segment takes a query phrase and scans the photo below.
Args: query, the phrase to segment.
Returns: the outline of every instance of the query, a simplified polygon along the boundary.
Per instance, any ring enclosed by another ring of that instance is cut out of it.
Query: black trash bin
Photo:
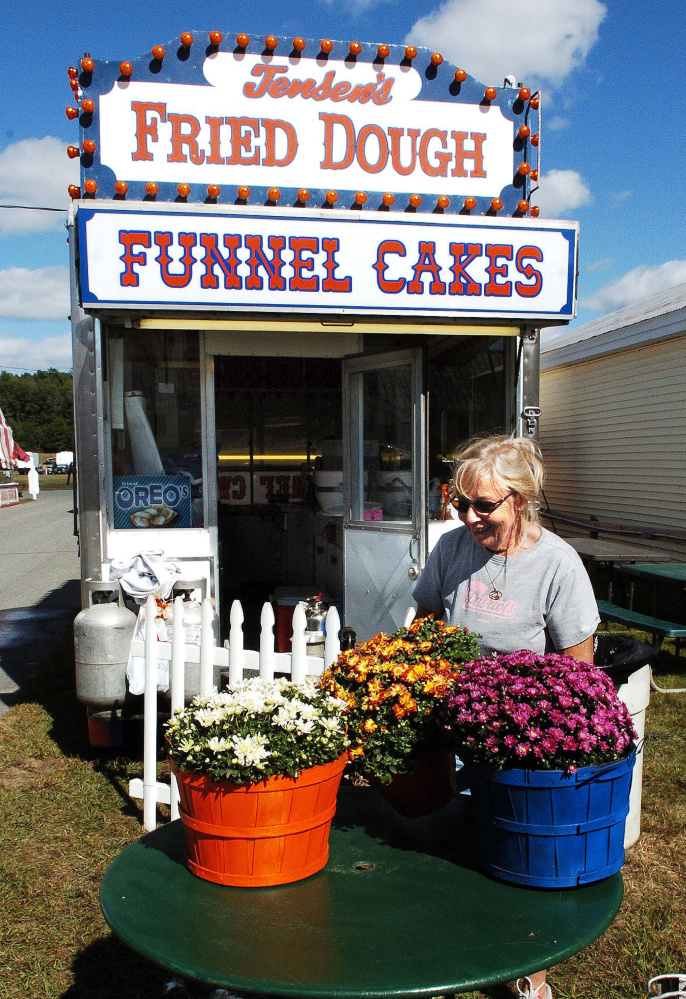
[[[625,636],[599,632],[594,638],[594,663],[610,675],[620,698],[628,707],[638,736],[636,763],[634,769],[630,797],[630,808],[626,822],[624,846],[629,847],[638,840],[640,833],[640,820],[643,760],[643,743],[645,731],[645,715],[650,696],[651,666],[657,654],[651,645]]]

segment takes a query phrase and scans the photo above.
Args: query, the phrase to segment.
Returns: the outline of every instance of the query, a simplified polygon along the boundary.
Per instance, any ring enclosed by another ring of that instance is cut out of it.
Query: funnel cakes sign
[[[162,206],[91,206],[82,201],[78,217],[81,298],[86,308],[190,309],[317,313],[342,313],[568,319],[573,317],[578,224],[526,219],[473,219],[457,216],[364,213],[267,208]]]
[[[409,47],[238,35],[236,40],[213,33],[181,36],[182,42],[154,48],[151,55],[120,64],[84,59],[78,75],[81,135],[82,193],[99,198],[232,204],[274,204],[313,208],[332,206],[349,209],[462,213],[514,216],[526,214],[538,125],[538,103],[526,89],[485,87],[435,53]]]

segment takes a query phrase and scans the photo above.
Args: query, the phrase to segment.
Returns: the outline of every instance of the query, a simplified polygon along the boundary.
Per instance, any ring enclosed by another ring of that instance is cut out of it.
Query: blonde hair
[[[471,498],[475,495],[481,482],[486,482],[490,485],[501,485],[510,490],[523,502],[519,504],[519,527],[521,532],[525,523],[539,524],[538,510],[540,506],[539,497],[542,492],[544,473],[540,450],[536,442],[528,438],[503,435],[496,435],[467,442],[456,454],[453,481],[457,493]]]

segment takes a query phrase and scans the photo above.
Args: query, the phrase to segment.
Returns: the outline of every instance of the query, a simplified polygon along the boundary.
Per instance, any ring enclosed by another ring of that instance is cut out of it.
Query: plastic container
[[[650,698],[651,665],[656,654],[652,646],[624,636],[609,634],[597,634],[595,640],[594,663],[610,675],[618,695],[629,709],[638,737],[636,762],[632,782],[628,817],[626,821],[624,847],[631,847],[640,837],[640,827],[642,792],[643,746],[646,712]]]
[[[171,766],[179,787],[181,816],[186,842],[186,862],[189,869],[200,878],[220,884],[244,887],[256,887],[284,884],[304,879],[322,869],[328,860],[330,824],[336,809],[337,792],[347,759],[345,752],[337,761],[302,771],[297,778],[274,777],[256,784],[240,785],[225,781],[214,781],[200,775],[179,770],[172,761]]]
[[[516,769],[499,770],[484,764],[467,763],[465,767],[474,806],[482,868],[500,880],[537,887],[563,888],[599,881],[620,870],[624,861],[624,837],[635,751],[627,757],[606,765],[579,768],[576,772]]]

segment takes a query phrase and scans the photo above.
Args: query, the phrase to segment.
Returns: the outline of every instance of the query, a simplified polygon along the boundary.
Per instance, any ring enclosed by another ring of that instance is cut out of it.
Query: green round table
[[[331,832],[329,861],[324,870],[306,880],[280,887],[247,889],[219,886],[193,876],[184,865],[183,832],[180,821],[164,825],[127,848],[107,870],[101,890],[102,909],[109,925],[133,950],[175,973],[240,992],[287,997],[330,999],[435,996],[469,991],[513,979],[560,962],[594,941],[611,923],[621,904],[623,887],[620,873],[593,885],[561,890],[537,890],[498,882],[479,870],[468,796],[458,795],[449,806],[424,819],[402,819],[370,789],[343,787]]]

